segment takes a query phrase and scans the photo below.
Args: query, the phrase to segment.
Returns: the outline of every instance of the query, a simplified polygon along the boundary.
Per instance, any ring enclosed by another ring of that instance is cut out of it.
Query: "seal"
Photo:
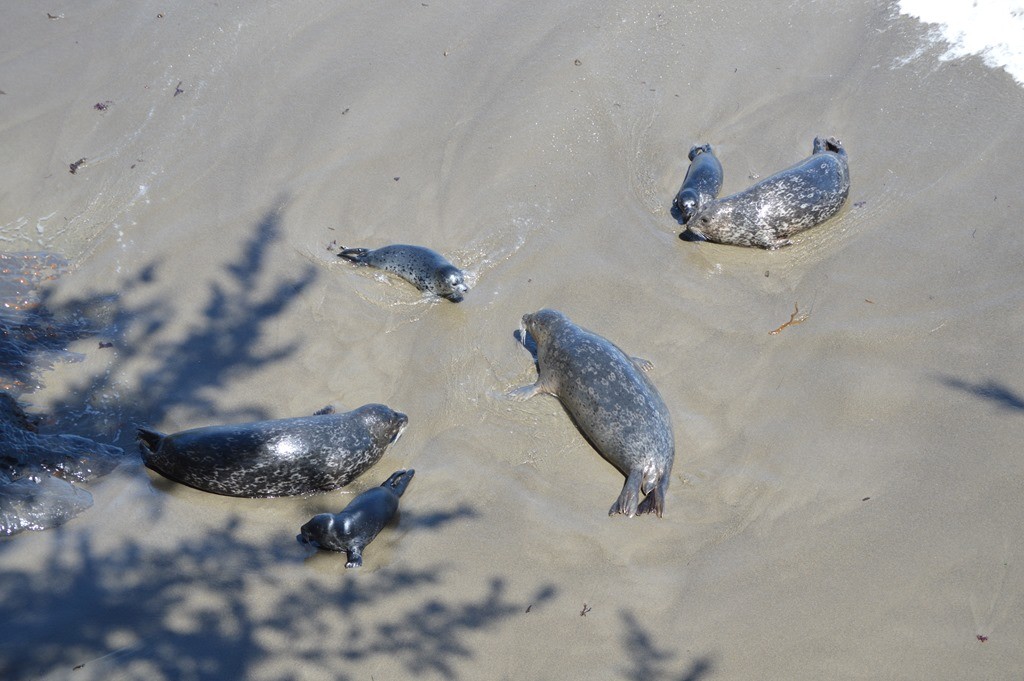
[[[697,211],[686,224],[687,229],[679,236],[686,240],[688,233],[718,243],[757,247],[772,250],[791,244],[789,237],[826,221],[841,209],[849,193],[850,183],[847,154],[840,141],[834,138],[823,139],[819,137],[814,139],[812,156],[789,168],[762,180],[744,191],[711,202]]]
[[[630,516],[652,512],[662,517],[674,456],[674,436],[669,412],[657,390],[644,374],[653,366],[645,360],[630,357],[608,340],[574,324],[562,313],[548,308],[522,317],[522,327],[535,341],[537,352],[538,378],[537,383],[513,390],[508,396],[516,400],[525,400],[539,393],[548,393],[558,397],[580,430],[600,454],[628,476],[620,494],[608,515],[623,514]],[[639,501],[641,491],[647,497]]]
[[[672,203],[673,214],[681,224],[686,224],[698,210],[717,197],[723,184],[724,174],[720,161],[714,154],[710,143],[692,147],[689,153],[690,164],[681,187]]]
[[[361,493],[339,514],[324,513],[315,516],[301,527],[298,542],[322,549],[347,553],[346,569],[362,566],[362,551],[397,514],[400,499],[416,471],[410,469],[395,472],[380,486]]]
[[[442,297],[454,302],[461,302],[469,288],[465,281],[464,273],[437,252],[425,247],[400,244],[395,244],[372,250],[361,248],[348,248],[341,251],[338,256],[354,263],[388,271],[408,281],[420,289]]]
[[[380,460],[388,446],[397,440],[408,423],[407,416],[381,404],[369,404],[339,415],[330,407],[312,416],[198,428],[167,435],[145,428],[138,428],[141,454],[146,466],[167,478],[212,493],[241,497],[276,497],[322,492],[344,486]]]

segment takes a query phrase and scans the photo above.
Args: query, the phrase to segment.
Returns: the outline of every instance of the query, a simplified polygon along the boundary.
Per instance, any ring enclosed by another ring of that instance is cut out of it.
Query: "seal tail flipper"
[[[414,469],[408,469],[395,472],[380,486],[389,487],[398,497],[402,496],[415,473]]]
[[[137,438],[144,452],[155,453],[159,448],[161,443],[166,435],[157,431],[141,427],[137,428]]]
[[[696,156],[702,153],[712,153],[711,144],[706,143],[702,145],[697,145],[693,146],[689,152],[688,156],[691,163],[696,157]]]
[[[665,499],[667,492],[669,477],[667,473],[661,476],[656,485],[639,505],[637,511],[638,514],[655,513],[658,518],[662,517],[664,511]]]
[[[820,137],[815,137],[811,153],[816,154],[826,152],[832,152],[845,157],[847,154],[840,140],[835,137],[822,138]]]
[[[632,517],[636,515],[638,511],[638,503],[642,478],[642,472],[636,470],[632,470],[629,475],[616,502],[611,507],[609,511],[609,515],[623,514]]]
[[[347,248],[338,253],[338,257],[344,258],[352,262],[364,265],[366,256],[370,253],[369,249],[363,248]]]

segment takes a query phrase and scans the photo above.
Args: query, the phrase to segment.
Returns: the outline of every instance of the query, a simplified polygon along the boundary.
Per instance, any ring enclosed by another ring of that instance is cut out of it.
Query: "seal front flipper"
[[[525,401],[542,392],[546,392],[538,380],[537,383],[525,386],[509,391],[506,395],[511,401]]]
[[[370,251],[368,248],[347,248],[338,253],[338,257],[344,258],[352,262],[359,264],[366,264],[366,258]]]
[[[645,373],[648,373],[654,369],[654,364],[649,360],[643,358],[637,357],[632,357],[630,358],[636,368]]]
[[[769,232],[759,232],[753,241],[753,245],[769,250],[775,250],[787,246],[792,245],[792,240],[785,238],[776,238]]]
[[[347,561],[345,567],[348,568],[352,568],[361,567],[363,563],[361,552],[362,547],[358,546],[350,546],[347,550]]]

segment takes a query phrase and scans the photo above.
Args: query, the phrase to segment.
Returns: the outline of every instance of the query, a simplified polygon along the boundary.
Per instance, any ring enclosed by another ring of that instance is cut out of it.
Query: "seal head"
[[[723,169],[720,162],[714,154],[710,143],[692,147],[689,153],[690,164],[682,185],[673,202],[672,213],[681,224],[686,224],[698,210],[717,197],[721,189],[724,177]]]
[[[535,340],[537,351],[538,381],[509,393],[512,399],[524,400],[543,392],[559,398],[582,433],[599,453],[627,476],[621,493],[608,513],[631,516],[647,513],[663,514],[675,449],[671,417],[658,391],[644,374],[653,366],[648,361],[629,356],[608,340],[576,325],[560,312],[548,308],[522,317],[522,328]]]
[[[347,553],[346,568],[352,568],[362,566],[362,551],[397,514],[400,499],[416,471],[411,469],[394,472],[381,486],[366,491],[359,495],[339,514],[318,514],[301,527],[297,540],[301,543],[322,549]]]
[[[712,201],[696,212],[686,224],[686,229],[679,238],[687,239],[694,236],[719,243],[757,247],[772,250],[791,244],[789,237],[824,222],[839,212],[849,194],[850,182],[847,154],[840,141],[834,138],[823,139],[819,137],[814,140],[812,156],[759,182],[742,192]]]

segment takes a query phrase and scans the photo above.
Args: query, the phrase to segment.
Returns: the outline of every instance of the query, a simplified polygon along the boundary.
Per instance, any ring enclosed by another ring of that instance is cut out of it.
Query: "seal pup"
[[[811,156],[787,169],[762,180],[744,191],[711,202],[696,212],[686,224],[686,229],[679,237],[685,239],[688,232],[700,238],[720,243],[757,247],[772,250],[791,244],[788,237],[822,223],[836,214],[842,207],[849,193],[850,183],[847,154],[840,141],[834,138],[815,137]]]
[[[369,404],[339,415],[329,408],[310,416],[240,424],[203,427],[167,435],[145,428],[137,429],[144,464],[165,477],[207,492],[238,497],[276,497],[322,492],[344,486],[380,460],[388,446],[398,439],[408,423],[408,416],[381,404]]]
[[[322,549],[347,553],[346,569],[362,566],[362,551],[398,513],[399,500],[415,473],[413,469],[396,471],[380,486],[361,493],[339,514],[318,514],[301,527],[298,542]]]
[[[710,144],[692,146],[689,154],[690,164],[681,187],[673,201],[672,212],[681,224],[686,224],[697,210],[716,198],[721,190],[724,174],[720,161],[714,154]]]
[[[652,512],[662,517],[674,456],[674,436],[669,412],[657,390],[644,374],[653,366],[649,362],[629,356],[608,340],[574,324],[562,313],[548,308],[522,317],[522,327],[535,340],[537,351],[538,379],[536,383],[516,389],[508,395],[514,400],[525,400],[539,393],[547,393],[558,397],[583,434],[599,453],[628,477],[608,515],[623,514],[630,516]],[[639,502],[641,492],[647,496]]]
[[[420,289],[442,297],[454,302],[461,302],[469,288],[465,281],[464,273],[440,254],[426,247],[399,244],[395,244],[372,250],[364,248],[345,248],[337,255],[356,264],[369,266],[390,272],[408,281]]]

